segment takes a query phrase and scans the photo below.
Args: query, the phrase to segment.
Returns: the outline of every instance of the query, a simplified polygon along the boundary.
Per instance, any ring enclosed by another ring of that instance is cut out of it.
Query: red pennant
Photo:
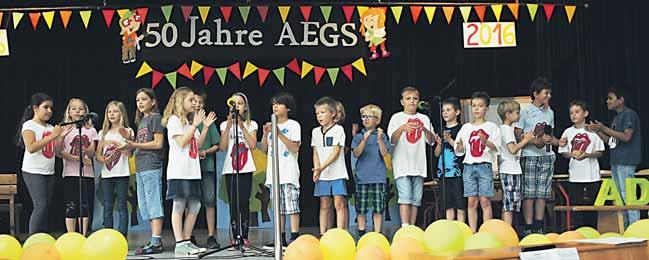
[[[475,8],[474,9],[481,22],[484,22],[484,18],[486,10],[486,6],[482,5],[477,5],[473,7]]]
[[[352,18],[355,7],[356,6],[342,6],[343,11],[346,19],[347,23],[351,22],[351,18]]]
[[[315,81],[316,85],[319,84],[320,81],[326,70],[325,68],[314,66],[315,77]]]
[[[191,80],[193,80],[193,78],[190,72],[188,65],[185,62],[178,70],[177,68],[177,72],[181,75]]]
[[[164,76],[164,74],[160,72],[153,70],[152,75],[151,89],[155,89],[161,80]]]
[[[286,67],[290,70],[297,74],[297,75],[301,75],[301,70],[299,66],[298,62],[296,58],[295,58],[289,62]]]
[[[143,7],[141,8],[137,8],[136,11],[139,16],[140,14],[141,21],[143,24],[146,20],[146,18],[148,13],[148,9],[147,7]]]
[[[111,22],[115,13],[115,10],[109,9],[104,9],[102,11],[107,28],[110,28]]]
[[[267,16],[269,7],[267,6],[257,6],[257,9],[263,23],[264,21],[265,23]]]
[[[239,80],[241,80],[240,66],[239,62],[237,62],[233,64],[229,66],[228,65],[228,70]]]
[[[192,10],[193,10],[193,6],[191,5],[183,5],[182,4],[181,9],[183,16],[185,22],[187,22],[190,14],[191,14]]]
[[[353,77],[352,69],[352,65],[350,64],[349,64],[342,67],[341,68],[342,71],[345,76],[351,81],[352,81]]]
[[[270,70],[259,68],[258,69],[259,85],[260,87],[263,86],[263,85],[267,78],[269,74]]]
[[[207,87],[207,85],[212,76],[214,72],[214,68],[209,67],[205,66],[204,66],[202,70],[203,70],[204,78],[204,83]]]
[[[305,22],[309,20],[311,12],[312,6],[300,6],[300,12],[301,12]]]
[[[545,13],[546,18],[546,22],[547,20],[549,22],[552,16],[555,6],[554,4],[543,4],[543,8]]]
[[[231,16],[232,6],[221,6],[220,9],[226,22],[229,22],[230,16]]]
[[[377,7],[381,9],[382,9],[383,13],[386,14],[387,14],[387,8],[389,7],[385,6],[381,6],[383,7]]]
[[[29,13],[29,18],[30,18],[33,29],[36,30],[41,14],[40,12],[37,12],[33,13]]]
[[[412,16],[413,24],[416,24],[420,16],[421,10],[422,10],[422,6],[410,6],[411,16]]]

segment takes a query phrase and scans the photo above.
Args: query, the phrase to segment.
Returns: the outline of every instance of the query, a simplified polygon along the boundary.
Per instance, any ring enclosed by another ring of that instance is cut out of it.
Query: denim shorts
[[[462,174],[464,190],[464,197],[472,197],[476,196],[485,197],[494,197],[494,187],[492,166],[491,163],[478,163],[476,164],[465,164],[463,174]]]
[[[202,193],[201,198],[201,203],[206,207],[216,207],[216,197],[217,199],[216,192],[216,176],[215,172],[202,171],[201,182],[201,189]]]
[[[342,179],[338,179],[336,180],[320,180],[316,182],[314,189],[314,197],[335,196],[347,196],[346,180]]]
[[[403,176],[395,179],[396,187],[398,194],[398,204],[405,204],[415,206],[420,206],[421,204],[423,192],[423,176]]]
[[[164,211],[162,203],[163,202],[162,191],[162,168],[139,172],[136,173],[137,192],[138,202],[138,208],[139,208],[141,217],[146,220],[151,220],[164,217]]]

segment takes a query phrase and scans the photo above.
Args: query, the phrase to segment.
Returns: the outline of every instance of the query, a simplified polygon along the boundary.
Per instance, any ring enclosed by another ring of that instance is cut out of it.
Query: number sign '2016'
[[[515,22],[488,22],[486,23],[463,23],[464,48],[484,48],[507,47],[516,47],[516,37]]]

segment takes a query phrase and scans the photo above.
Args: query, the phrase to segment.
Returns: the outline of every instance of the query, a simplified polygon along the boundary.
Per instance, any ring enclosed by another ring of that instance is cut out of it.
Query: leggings
[[[237,179],[236,174],[224,174],[228,191],[228,197],[230,204],[230,220],[234,235],[236,235],[239,227],[238,218],[237,218],[239,211],[241,215],[242,237],[247,240],[248,236],[248,226],[250,215],[249,206],[250,195],[252,187],[252,173],[240,173],[238,179],[238,188],[236,182]],[[240,199],[237,202],[237,193]]]
[[[47,232],[48,218],[48,213],[49,207],[52,202],[52,196],[55,180],[53,175],[32,174],[24,171],[22,175],[33,203],[33,210],[30,217],[29,224],[29,235],[41,232]]]
[[[129,181],[129,177],[114,177],[112,178],[102,178],[100,184],[103,197],[103,205],[104,209],[103,213],[104,219],[104,228],[112,228],[117,230],[121,233],[126,236],[128,228],[128,214],[127,201]],[[118,218],[118,225],[115,229],[113,218],[113,211],[115,204],[117,204]]]
[[[185,199],[175,198],[174,200],[173,198],[172,214],[183,214],[183,212],[187,212],[185,213],[190,214],[196,215],[200,212],[201,204],[200,200],[190,199]],[[187,209],[187,211],[184,210]]]

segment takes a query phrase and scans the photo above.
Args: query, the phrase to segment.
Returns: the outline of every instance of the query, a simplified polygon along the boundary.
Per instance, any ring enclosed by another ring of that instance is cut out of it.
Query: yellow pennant
[[[193,60],[192,61],[190,68],[190,74],[193,76],[199,71],[203,68],[203,65]]]
[[[359,58],[359,59],[353,62],[352,65],[355,68],[364,75],[367,76],[366,70],[364,64],[363,58]]]
[[[130,11],[129,9],[119,9],[118,11],[117,9],[118,16],[119,14],[120,19],[123,19],[126,14],[126,13]]]
[[[568,6],[568,5],[564,7],[566,12],[567,18],[569,23],[571,23],[574,15],[575,14],[576,6]]]
[[[532,22],[535,20],[536,13],[538,8],[538,4],[527,4],[528,9],[530,17]]]
[[[246,64],[243,75],[243,79],[244,79],[255,71],[257,70],[257,66],[256,66],[248,61]]]
[[[92,12],[91,10],[88,10],[84,11],[80,11],[79,13],[83,22],[85,28],[87,29],[88,27],[89,22]]]
[[[206,23],[206,19],[207,19],[209,12],[211,8],[211,6],[199,6],[198,8],[201,19],[204,25]]]
[[[499,22],[500,20],[503,5],[501,4],[497,4],[499,5],[491,5],[491,8],[497,21]]]
[[[303,78],[313,69],[313,65],[312,65],[305,61],[303,61],[302,64],[301,78]]]
[[[12,14],[13,22],[14,29],[16,29],[21,20],[24,15],[24,13],[17,12],[13,12]]]
[[[437,7],[431,6],[425,6],[424,9],[425,12],[429,23],[430,25],[432,22],[435,14],[436,8]]]
[[[53,20],[55,12],[53,11],[49,11],[45,12],[42,12],[42,16],[43,16],[48,28],[51,29],[52,27]]]
[[[143,62],[140,68],[137,73],[136,77],[134,78],[138,78],[151,72],[152,70],[152,68],[146,63],[148,62]]]
[[[369,7],[367,6],[357,6],[357,9],[359,16],[363,14],[366,10],[368,10]]]
[[[285,23],[290,10],[290,6],[278,6],[278,9],[280,13],[282,20],[283,23]]]
[[[471,11],[471,6],[460,6],[459,8],[464,21],[465,22],[467,22]]]
[[[393,14],[396,23],[399,24],[399,23],[403,8],[402,6],[393,6],[390,8]]]

